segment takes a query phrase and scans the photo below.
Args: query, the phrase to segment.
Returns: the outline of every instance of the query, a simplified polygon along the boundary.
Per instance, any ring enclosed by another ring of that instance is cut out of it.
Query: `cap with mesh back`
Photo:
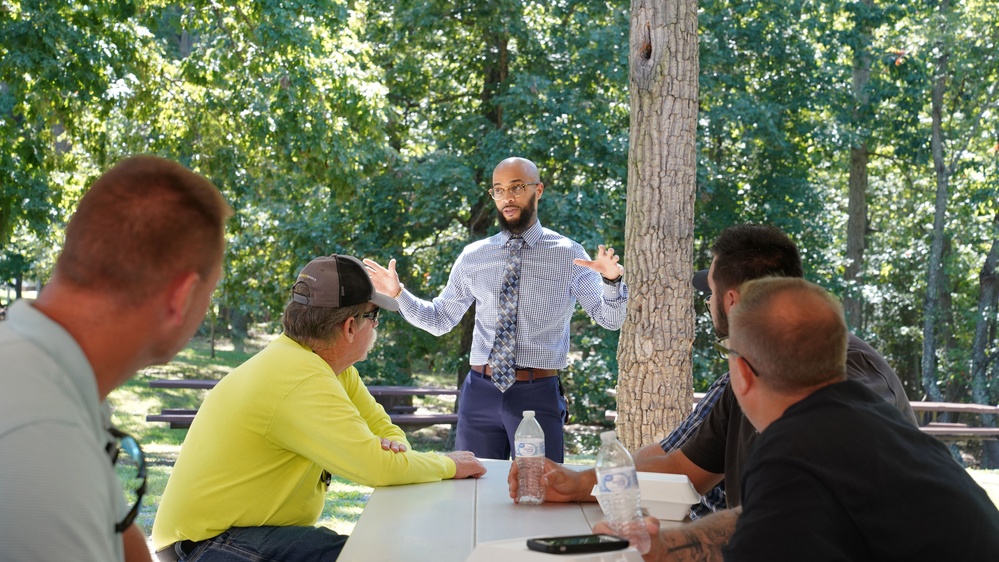
[[[366,269],[360,260],[350,256],[332,255],[315,258],[302,269],[298,276],[294,287],[299,288],[302,283],[308,290],[308,295],[293,293],[292,297],[295,302],[309,306],[329,308],[345,307],[369,302],[385,310],[398,311],[398,303],[389,296],[376,292]]]
[[[693,277],[692,282],[693,287],[699,291],[709,296],[712,292],[708,283],[708,279],[709,269],[704,269],[696,272]]]

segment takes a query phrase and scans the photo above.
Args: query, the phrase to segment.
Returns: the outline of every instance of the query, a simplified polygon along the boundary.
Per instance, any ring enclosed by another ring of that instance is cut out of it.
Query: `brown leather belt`
[[[558,370],[552,369],[522,369],[518,368],[515,372],[517,381],[530,381],[543,378],[553,377],[558,375]],[[482,374],[487,377],[491,377],[493,370],[491,366],[487,365],[472,365],[470,368],[474,371]]]

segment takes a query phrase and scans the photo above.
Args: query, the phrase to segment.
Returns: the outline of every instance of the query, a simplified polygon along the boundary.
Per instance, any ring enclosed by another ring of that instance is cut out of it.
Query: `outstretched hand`
[[[614,280],[623,275],[624,270],[622,266],[618,263],[620,258],[615,253],[614,249],[603,245],[599,245],[597,254],[593,260],[574,259],[574,264],[592,269],[607,279]]]
[[[388,263],[388,268],[383,267],[373,260],[365,258],[363,262],[367,269],[373,284],[375,291],[391,297],[399,294],[402,287],[396,269],[396,261],[393,257]]]

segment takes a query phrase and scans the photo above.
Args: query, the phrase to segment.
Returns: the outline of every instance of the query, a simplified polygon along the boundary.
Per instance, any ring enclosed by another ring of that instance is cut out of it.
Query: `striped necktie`
[[[497,317],[496,337],[487,362],[493,368],[492,381],[501,392],[505,392],[515,381],[517,314],[521,258],[520,253],[525,240],[516,235],[509,240],[510,251],[506,265],[502,282]]]

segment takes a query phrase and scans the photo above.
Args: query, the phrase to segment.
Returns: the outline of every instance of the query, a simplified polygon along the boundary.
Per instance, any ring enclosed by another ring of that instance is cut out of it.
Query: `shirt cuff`
[[[604,300],[609,302],[612,301],[616,301],[626,299],[628,295],[627,285],[622,280],[620,282],[613,284],[602,283]]]
[[[415,298],[405,287],[395,300],[399,305],[399,313],[406,317],[406,313],[413,309]]]

